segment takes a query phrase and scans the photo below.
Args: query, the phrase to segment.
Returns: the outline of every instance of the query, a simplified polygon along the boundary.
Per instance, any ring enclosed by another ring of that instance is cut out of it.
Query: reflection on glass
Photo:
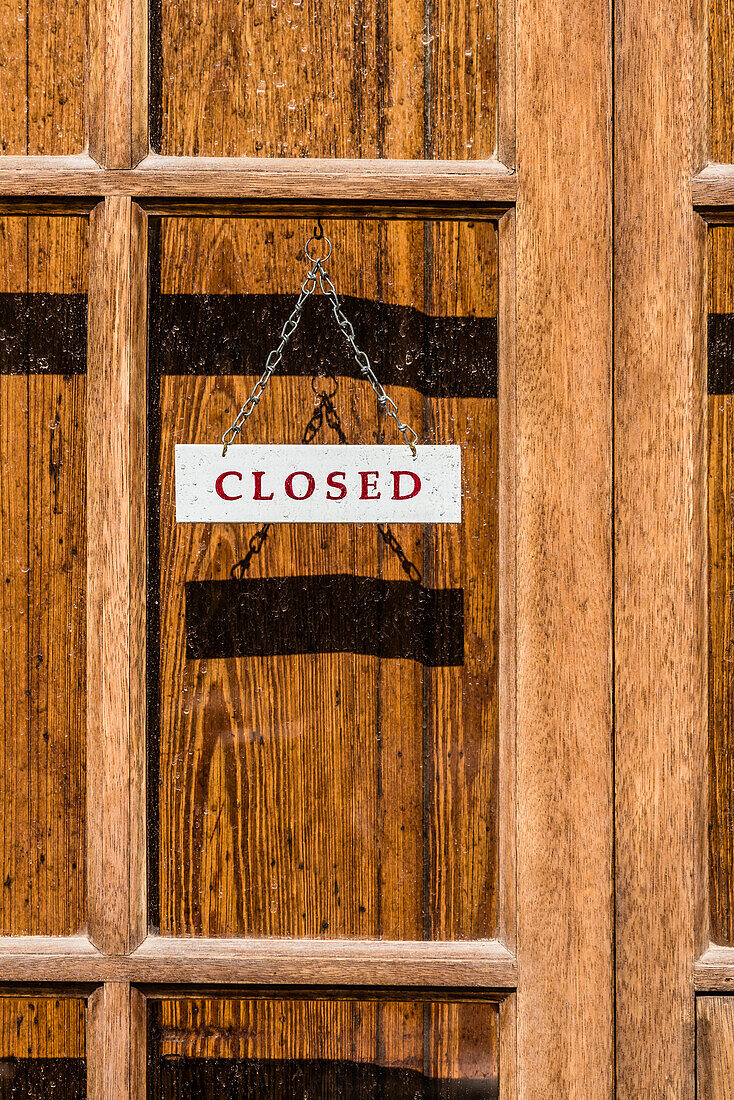
[[[86,1095],[85,1028],[85,1001],[78,999],[0,997],[0,1100],[44,1100],[48,1098],[62,1098],[66,1100],[82,1100]]]
[[[0,721],[3,735],[0,764],[0,800],[3,888],[0,897],[0,929],[3,934],[73,934],[84,927],[84,847],[86,560],[85,421],[87,220],[79,218],[0,218],[0,594],[3,643],[0,647]]]
[[[405,418],[426,441],[462,444],[463,522],[451,525],[230,525],[175,525],[172,463],[176,442],[218,442],[245,399],[295,302],[304,274],[302,248],[311,222],[168,220],[155,224],[151,247],[149,572],[151,913],[166,934],[421,938],[486,938],[495,932],[497,867],[498,435],[496,355],[497,247],[492,223],[339,221],[324,224],[335,246],[329,269],[357,335]],[[401,442],[357,369],[325,299],[315,295],[243,438],[251,442],[300,442],[324,391],[333,396],[311,442]]]
[[[497,99],[497,10],[495,0],[435,0],[428,8],[422,0],[404,0],[392,10],[372,0],[356,6],[343,0],[198,0],[192,5],[160,0],[151,6],[150,43],[151,142],[154,150],[169,155],[230,156],[477,159],[495,154]]]
[[[295,1100],[318,1097],[370,1098],[466,1100],[496,1100],[498,1095],[497,1004],[488,1003],[433,1003],[416,1001],[259,999],[188,999],[161,1001],[150,1008],[148,1092],[149,1100],[177,1100],[196,1095],[202,1098],[279,1098]]]

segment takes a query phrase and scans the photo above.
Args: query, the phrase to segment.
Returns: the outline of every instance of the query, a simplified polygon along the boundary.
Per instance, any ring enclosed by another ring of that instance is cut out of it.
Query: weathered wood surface
[[[87,8],[86,0],[33,0],[29,3],[20,3],[16,0],[2,0],[0,7],[0,155],[62,155],[80,152],[85,148],[85,47]]]
[[[705,164],[705,6],[699,3],[662,6],[654,0],[618,4],[614,40],[614,248],[615,668],[615,867],[616,1071],[618,1100],[665,1095],[690,1100],[696,1095],[694,961],[708,943],[705,905],[706,819],[706,558],[705,227],[691,207],[691,179]]]
[[[74,934],[84,926],[85,618],[85,380],[82,373],[60,376],[52,344],[47,359],[21,313],[29,299],[5,297],[4,340],[18,339],[18,330],[25,333],[15,355],[4,356],[0,382],[0,488],[3,646],[0,652],[3,762],[0,768],[0,806],[3,818],[1,924],[4,934]],[[10,218],[0,220],[0,284],[3,294],[42,294],[48,330],[60,305],[55,295],[85,293],[87,223],[80,219]],[[78,345],[83,362],[85,331],[67,332],[65,340]]]
[[[151,148],[169,155],[315,157],[487,158],[495,152],[497,125],[497,9],[495,3],[439,0],[427,21],[422,1],[371,3],[357,9],[341,0],[325,4],[309,0],[296,4],[263,0],[243,6],[231,0],[216,4],[201,0],[191,7],[164,0],[153,7],[151,62]]]
[[[697,1093],[698,1100],[730,1100],[734,1089],[734,1000],[729,997],[699,997],[696,1001],[696,1049]]]
[[[465,594],[465,665],[425,671],[411,662],[342,654],[221,660],[185,660],[184,580],[227,577],[246,552],[254,528],[176,527],[173,521],[173,444],[218,439],[246,394],[259,363],[247,377],[163,375],[160,390],[160,500],[160,619],[159,886],[162,934],[428,938],[491,938],[496,928],[497,812],[497,400],[469,398],[423,400],[407,387],[395,392],[402,411],[432,438],[465,442],[465,518],[459,530],[394,529],[405,552],[431,585],[462,584]],[[492,226],[433,226],[427,248],[423,224],[366,222],[335,225],[332,276],[342,292],[459,316],[496,310],[496,242]],[[165,292],[294,292],[302,275],[294,254],[307,225],[275,222],[253,232],[246,222],[166,222],[162,230],[162,285]],[[405,575],[373,527],[336,529],[277,525],[249,566],[248,577],[344,572],[398,578]],[[297,442],[315,405],[309,378],[276,376],[247,430],[247,440]],[[365,383],[344,378],[335,399],[348,440],[373,439],[377,423],[375,398]],[[307,348],[317,370],[320,348]],[[406,344],[406,358],[424,351]]]
[[[360,1064],[418,1073],[433,1079],[496,1083],[498,1071],[498,1005],[492,1002],[476,1003],[356,1000],[243,999],[166,1000],[154,1006],[152,1076],[155,1081],[160,1059],[265,1059],[269,1061],[302,1060],[325,1064],[338,1061]],[[375,1095],[371,1089],[364,1094],[358,1084],[349,1095]]]
[[[734,60],[734,7],[731,0],[708,0],[708,45],[710,146],[708,159],[715,162],[734,163],[734,83],[732,79],[732,68]]]

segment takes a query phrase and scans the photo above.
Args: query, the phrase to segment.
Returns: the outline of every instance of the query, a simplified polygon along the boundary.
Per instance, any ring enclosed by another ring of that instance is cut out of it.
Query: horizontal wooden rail
[[[698,993],[734,992],[734,948],[728,947],[723,947],[711,944],[705,953],[697,960],[694,970],[695,988]]]
[[[336,209],[356,203],[382,208],[394,204],[492,206],[500,213],[514,204],[517,192],[517,176],[498,161],[448,162],[369,160],[324,160],[236,158],[173,158],[150,155],[136,168],[128,170],[104,170],[86,155],[70,157],[0,157],[0,198],[21,200],[40,199],[96,199],[108,196],[132,196],[150,208],[158,199],[165,207],[175,200],[185,212],[191,203],[218,201],[222,204],[296,202],[312,206],[325,204]]]
[[[267,940],[202,939],[149,937],[130,955],[106,955],[97,951],[85,937],[1,937],[0,942],[0,982],[71,982],[90,983],[116,981],[193,987],[206,984],[251,985],[398,987],[458,988],[512,991],[518,983],[515,957],[496,941],[445,943],[379,941]]]
[[[714,213],[720,209],[724,211],[728,207],[734,207],[734,165],[714,164],[709,164],[703,171],[694,177],[692,187],[693,205],[699,210],[703,212],[709,211]]]

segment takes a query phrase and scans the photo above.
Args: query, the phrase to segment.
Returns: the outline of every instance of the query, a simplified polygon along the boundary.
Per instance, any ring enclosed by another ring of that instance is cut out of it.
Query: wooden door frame
[[[500,1079],[502,1100],[613,1095],[611,517],[611,31],[609,11],[583,1],[501,0],[499,7],[499,157],[483,162],[347,161],[169,158],[147,153],[147,9],[141,0],[92,0],[89,20],[88,153],[70,157],[0,157],[0,207],[4,213],[90,212],[88,394],[88,762],[87,793],[89,937],[0,939],[1,983],[65,983],[90,989],[88,1020],[89,1097],[93,1100],[144,1097],[146,997],[170,990],[297,987],[483,992],[500,1000]],[[259,213],[493,217],[500,226],[501,675],[500,680],[500,918],[498,940],[469,943],[177,939],[147,936],[145,873],[145,516],[146,222],[149,214],[248,214]]]

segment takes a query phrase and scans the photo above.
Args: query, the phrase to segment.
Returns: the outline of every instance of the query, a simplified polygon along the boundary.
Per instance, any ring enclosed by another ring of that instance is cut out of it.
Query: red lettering
[[[257,501],[273,500],[274,494],[264,495],[262,493],[262,479],[264,475],[264,471],[253,471],[253,475],[255,482],[254,496],[253,499]]]
[[[421,488],[421,479],[417,474],[411,471],[402,470],[392,471],[393,483],[394,481],[392,500],[406,500],[411,499],[417,495]],[[401,494],[400,489],[400,478],[403,476],[413,478],[413,488],[411,492]]]
[[[315,479],[309,472],[303,471],[295,471],[287,476],[285,483],[285,492],[290,499],[299,500],[304,500],[309,498],[313,493],[315,489]],[[307,481],[306,491],[302,496],[297,496],[293,489],[293,479],[298,476],[306,477]]]
[[[234,476],[241,481],[242,479],[242,474],[237,471],[226,471],[217,477],[215,485],[215,489],[218,496],[223,499],[229,501],[233,501],[241,498],[242,494],[234,495],[236,496],[228,495],[224,490],[223,484],[226,477]]]
[[[327,499],[337,501],[345,498],[347,491],[346,486],[343,481],[339,482],[333,480],[338,477],[344,478],[346,474],[342,471],[333,471],[328,474],[327,479],[327,484],[330,488],[338,490],[338,495],[327,492]]]
[[[379,475],[379,471],[360,471],[361,485],[361,490],[360,499],[380,499],[380,493],[376,491],[377,487],[376,480]]]

